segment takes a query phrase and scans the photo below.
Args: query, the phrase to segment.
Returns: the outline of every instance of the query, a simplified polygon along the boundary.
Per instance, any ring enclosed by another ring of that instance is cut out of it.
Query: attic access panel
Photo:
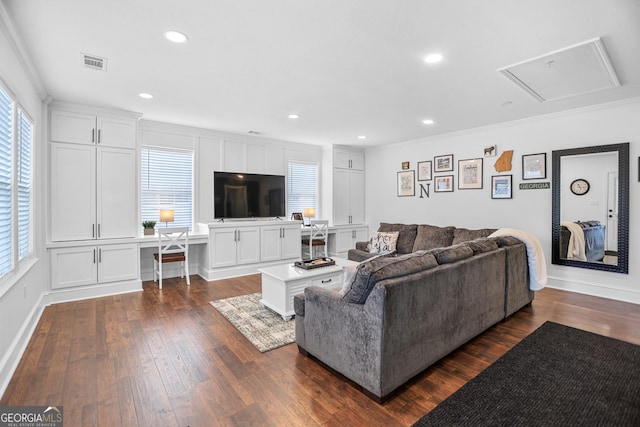
[[[541,102],[549,101],[620,86],[619,81],[600,38],[596,38],[497,70],[532,96]]]

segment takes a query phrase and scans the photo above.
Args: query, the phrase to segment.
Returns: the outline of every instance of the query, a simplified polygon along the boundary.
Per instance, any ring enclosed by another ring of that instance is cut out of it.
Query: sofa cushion
[[[454,236],[454,226],[441,227],[430,225],[418,225],[413,251],[426,250],[442,247],[446,247],[452,245]]]
[[[430,269],[438,265],[434,255],[425,251],[420,251],[412,253],[393,257],[380,257],[360,264],[356,270],[355,274],[350,286],[343,289],[344,297],[349,303],[362,304],[363,305],[376,283],[382,280],[408,275],[416,272]]]
[[[399,254],[407,254],[413,252],[413,247],[417,231],[417,225],[413,224],[408,225],[406,224],[402,224],[380,223],[378,230],[380,232],[392,232],[397,231],[399,234],[396,249]]]
[[[370,241],[369,248],[369,252],[372,253],[387,254],[391,253],[396,252],[397,240],[398,240],[399,232],[375,232]]]
[[[497,236],[493,237],[488,238],[493,241],[495,241],[499,248],[500,247],[511,246],[516,245],[522,243],[522,241],[512,236]]]
[[[477,254],[487,252],[498,249],[498,244],[493,240],[486,238],[482,238],[462,243],[464,245],[470,247],[473,251],[474,255]]]
[[[456,228],[454,231],[454,235],[452,243],[454,245],[467,241],[473,240],[484,237],[487,237],[491,234],[497,230],[495,229],[485,229],[471,230],[463,228]]]
[[[452,263],[460,260],[472,257],[474,254],[473,250],[469,247],[464,245],[454,245],[449,247],[443,248],[437,248],[430,251],[435,257],[439,265]]]

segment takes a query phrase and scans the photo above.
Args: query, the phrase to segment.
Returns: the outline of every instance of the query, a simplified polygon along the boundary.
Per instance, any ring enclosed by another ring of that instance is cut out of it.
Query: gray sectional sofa
[[[420,231],[417,226],[402,227],[398,224],[382,224],[380,228],[401,228],[396,255],[377,257],[360,264],[341,291],[311,286],[293,299],[296,316],[296,342],[301,353],[315,358],[361,386],[366,395],[382,403],[392,392],[444,356],[532,301],[534,296],[529,289],[529,275],[525,245],[514,237],[474,238],[476,234],[490,234],[486,231],[470,230],[458,232],[459,243],[425,249],[416,245],[416,237],[431,233],[437,240],[444,235],[456,235],[454,228],[426,226]],[[474,240],[462,241],[464,235]],[[359,252],[349,252],[350,258]],[[410,247],[412,251],[401,253]],[[424,241],[420,245],[431,245]]]

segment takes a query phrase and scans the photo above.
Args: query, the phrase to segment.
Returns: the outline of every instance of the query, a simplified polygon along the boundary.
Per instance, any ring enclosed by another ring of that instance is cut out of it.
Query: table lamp
[[[315,217],[315,208],[304,208],[304,217],[310,218],[309,219],[309,223],[304,225],[310,225],[310,220]]]
[[[174,210],[172,209],[161,209],[160,212],[160,222],[165,222],[165,227],[168,227],[168,222],[174,222]]]

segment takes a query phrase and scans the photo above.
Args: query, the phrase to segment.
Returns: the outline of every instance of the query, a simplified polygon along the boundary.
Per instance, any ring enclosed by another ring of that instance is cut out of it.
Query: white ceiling
[[[32,58],[47,94],[58,100],[125,109],[142,113],[145,119],[243,134],[255,130],[269,138],[316,144],[378,145],[403,141],[640,96],[640,0],[174,0],[2,0]],[[499,73],[498,69],[582,42],[600,36],[619,79],[621,87],[540,103]],[[107,72],[92,71],[81,64],[81,52],[108,58]],[[171,28],[188,34],[189,42],[179,45],[168,42],[162,34]],[[443,53],[445,60],[434,66],[422,61],[431,52]],[[141,92],[153,93],[154,99],[145,101],[137,96]],[[427,117],[437,121],[432,127],[421,123]],[[291,112],[301,115],[297,120],[286,118]]]

